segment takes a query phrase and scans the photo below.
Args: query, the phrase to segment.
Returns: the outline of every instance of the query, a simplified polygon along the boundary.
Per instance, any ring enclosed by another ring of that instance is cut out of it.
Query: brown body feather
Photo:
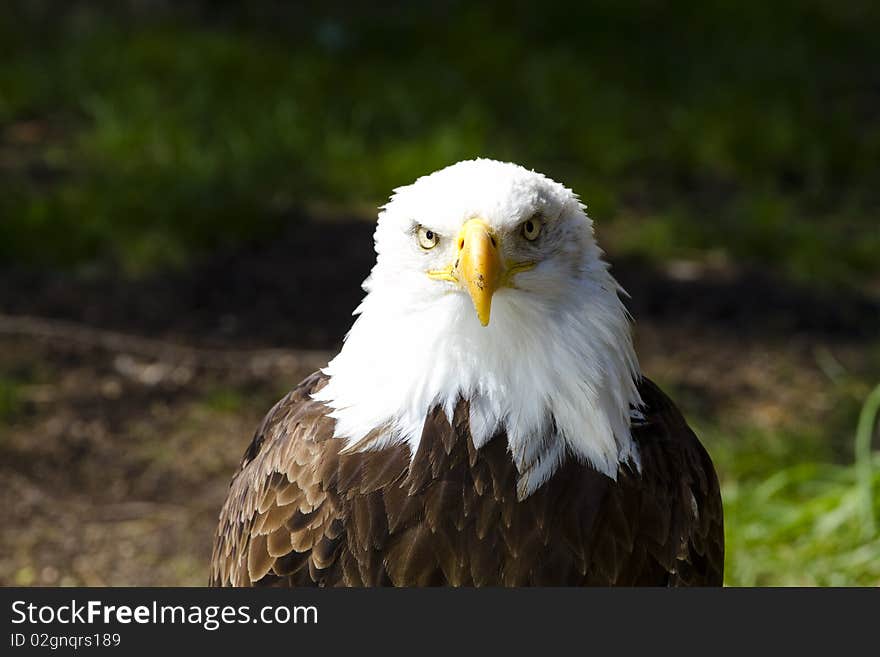
[[[211,585],[347,586],[712,585],[723,583],[723,521],[718,481],[710,458],[671,401],[647,378],[640,383],[645,419],[631,428],[642,462],[641,474],[627,464],[620,467],[616,481],[570,458],[550,479],[527,499],[517,501],[517,473],[501,434],[477,451],[469,434],[467,401],[460,401],[451,424],[438,408],[428,416],[418,451],[412,461],[405,445],[374,451],[340,453],[345,443],[332,437],[334,421],[326,416],[327,408],[309,397],[328,380],[316,372],[278,402],[262,422],[231,485],[215,538],[210,579]]]

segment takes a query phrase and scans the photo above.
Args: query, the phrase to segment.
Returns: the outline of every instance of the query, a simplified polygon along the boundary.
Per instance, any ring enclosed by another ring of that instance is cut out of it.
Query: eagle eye
[[[417,233],[418,241],[421,248],[428,250],[434,248],[439,241],[438,235],[431,230],[424,227],[419,227]]]
[[[522,224],[522,234],[525,239],[529,241],[534,241],[540,235],[542,227],[539,214],[535,214]]]

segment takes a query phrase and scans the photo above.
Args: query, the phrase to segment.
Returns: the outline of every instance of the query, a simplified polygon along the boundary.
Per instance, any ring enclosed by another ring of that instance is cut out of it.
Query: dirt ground
[[[231,476],[261,416],[283,392],[325,361],[338,347],[362,294],[359,285],[372,264],[371,224],[355,219],[313,222],[299,216],[285,237],[214,255],[188,270],[133,282],[106,275],[66,275],[0,269],[0,401],[0,585],[205,585],[211,542],[217,515]],[[829,381],[839,371],[866,373],[865,349],[875,349],[880,329],[880,301],[857,293],[819,292],[780,281],[769,272],[678,262],[661,268],[612,256],[613,270],[630,295],[643,371],[671,390],[687,416],[706,418],[723,428],[745,423],[773,429],[822,422],[834,411]]]

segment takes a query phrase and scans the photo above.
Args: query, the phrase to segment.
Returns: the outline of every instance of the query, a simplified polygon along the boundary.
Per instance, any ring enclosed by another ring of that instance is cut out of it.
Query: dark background
[[[377,208],[393,188],[460,159],[483,156],[516,161],[566,183],[583,197],[617,276],[629,292],[642,368],[675,398],[710,451],[721,474],[726,511],[729,584],[880,584],[880,536],[871,522],[880,509],[880,456],[852,448],[859,413],[880,375],[880,7],[872,2],[756,2],[434,3],[429,10],[398,3],[189,2],[10,2],[0,16],[0,524],[0,584],[200,584],[206,581],[211,535],[230,476],[259,418],[275,399],[339,347],[373,259],[371,236]]]
[[[839,630],[844,628],[853,643],[872,642],[877,591],[863,589],[806,591],[801,589],[723,591],[718,589],[694,589],[669,592],[658,588],[615,591],[599,589],[548,588],[523,590],[381,589],[164,589],[146,588],[103,590],[0,588],[4,639],[11,641],[13,633],[24,634],[24,645],[10,654],[46,654],[47,648],[30,648],[31,637],[39,645],[41,632],[53,638],[119,633],[121,654],[155,656],[157,649],[251,652],[255,646],[294,646],[309,653],[326,651],[329,644],[341,652],[356,652],[367,646],[397,655],[431,635],[431,645],[443,652],[461,651],[463,638],[470,649],[482,652],[539,651],[546,648],[549,638],[569,646],[583,641],[584,610],[588,608],[592,622],[606,630],[589,639],[590,646],[610,653],[621,648],[621,637],[626,637],[626,646],[642,653],[656,649],[657,636],[666,636],[686,618],[690,621],[687,636],[676,636],[676,652],[684,656],[704,654],[704,648],[724,636],[725,646],[737,652],[751,652],[757,635],[764,646],[783,646],[796,651],[832,653],[839,648]],[[161,607],[182,606],[194,621],[231,606],[236,621],[243,606],[251,618],[265,613],[270,621],[276,612],[285,619],[283,608],[315,606],[318,622],[303,623],[304,618],[314,619],[314,612],[299,611],[299,622],[227,624],[211,631],[198,624],[170,624],[171,611],[165,611],[166,623],[14,624],[23,605],[31,604],[47,618],[60,610],[66,620],[73,600],[79,610],[91,600],[100,600],[102,611],[113,605],[111,619],[119,608],[156,607],[158,617]],[[390,614],[399,624],[393,645],[377,627],[385,625]],[[731,632],[731,617],[751,629],[747,632]],[[633,632],[633,618],[638,619],[639,632]]]

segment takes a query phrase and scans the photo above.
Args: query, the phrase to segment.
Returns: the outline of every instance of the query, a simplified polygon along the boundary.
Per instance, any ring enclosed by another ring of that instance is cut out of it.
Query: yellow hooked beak
[[[457,277],[467,288],[481,324],[487,327],[490,317],[492,298],[500,283],[503,266],[496,237],[489,226],[482,219],[476,218],[467,221],[462,227],[458,235],[456,265]]]
[[[493,295],[501,284],[503,268],[497,237],[488,224],[480,218],[474,218],[465,222],[458,234],[456,242],[456,256],[454,264],[442,270],[429,271],[428,275],[433,279],[450,281],[466,288],[471,298],[479,320],[483,326],[487,326],[489,322]]]
[[[479,320],[484,327],[489,324],[493,294],[501,287],[516,287],[513,281],[514,275],[533,269],[536,265],[536,261],[502,261],[499,237],[486,221],[478,217],[466,221],[460,230],[456,240],[456,255],[454,263],[443,269],[427,271],[427,275],[433,279],[451,282],[467,290],[471,298]]]

